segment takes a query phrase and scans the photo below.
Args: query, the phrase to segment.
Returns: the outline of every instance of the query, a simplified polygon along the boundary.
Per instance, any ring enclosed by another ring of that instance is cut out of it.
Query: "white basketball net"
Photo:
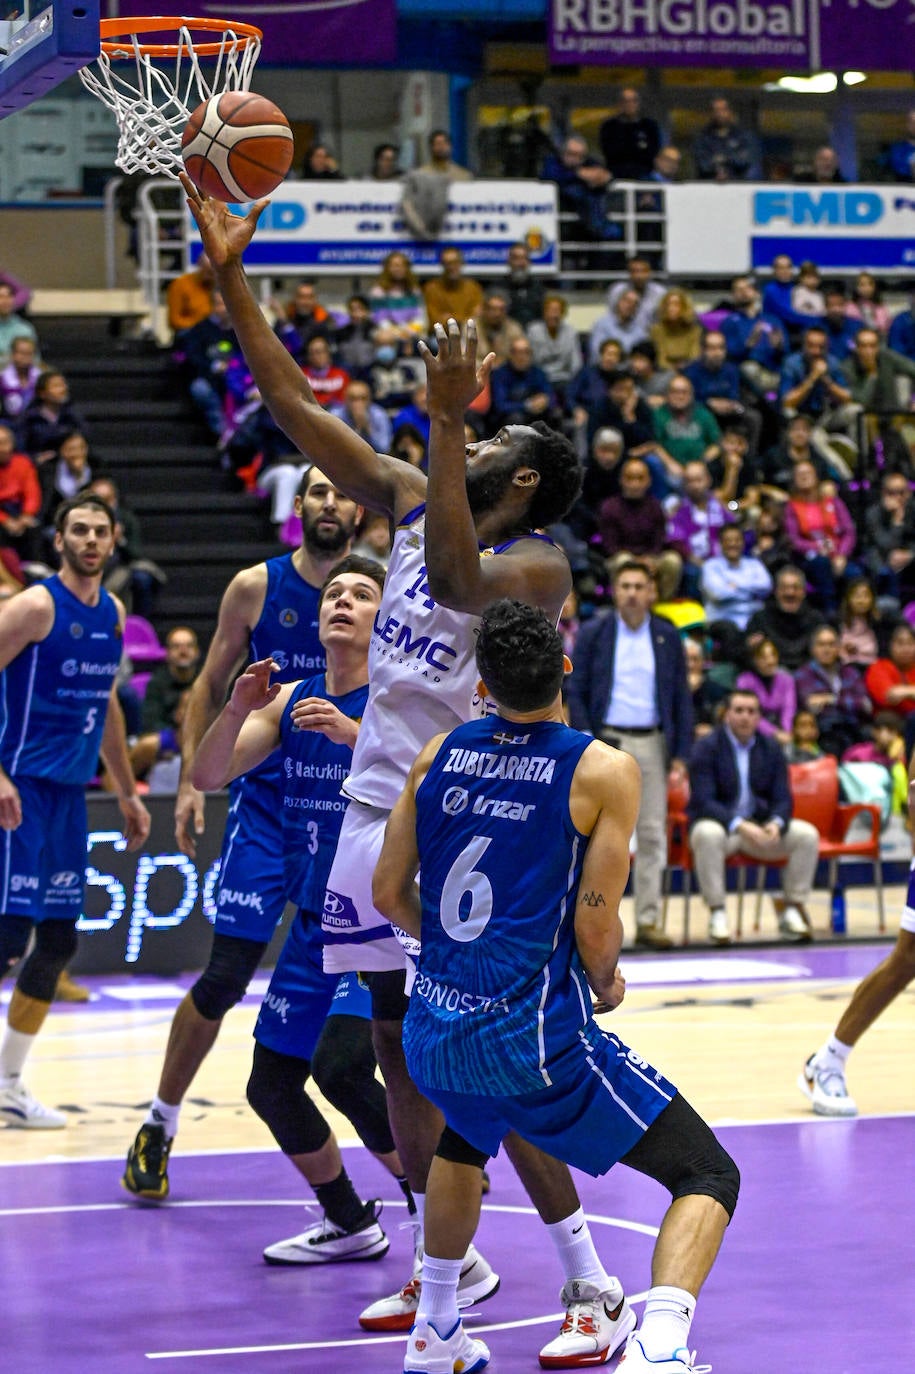
[[[220,45],[217,53],[203,58],[195,51],[194,40],[186,25],[165,34],[128,35],[117,39],[118,56],[101,51],[94,67],[81,68],[79,75],[84,85],[114,113],[120,131],[115,163],[126,174],[143,171],[176,177],[182,169],[181,137],[190,114],[201,103],[218,91],[248,90],[261,47],[260,38],[238,34],[228,28],[220,35],[209,31],[198,40]],[[141,49],[152,38],[176,46],[173,57],[153,57]],[[205,73],[201,66],[203,60],[209,65]]]

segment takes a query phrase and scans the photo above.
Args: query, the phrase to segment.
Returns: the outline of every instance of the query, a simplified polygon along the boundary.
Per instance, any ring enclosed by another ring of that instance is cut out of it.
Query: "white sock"
[[[36,1034],[30,1034],[18,1031],[7,1025],[0,1050],[0,1081],[6,1087],[12,1086],[19,1080],[27,1057],[37,1037]]]
[[[431,1258],[426,1254],[423,1259],[421,1288],[416,1320],[424,1320],[433,1324],[440,1335],[445,1336],[450,1332],[459,1318],[457,1290],[463,1259],[456,1260]]]
[[[644,1313],[638,1336],[648,1359],[659,1361],[669,1358],[675,1351],[687,1347],[690,1328],[696,1305],[695,1297],[682,1289],[666,1286],[659,1286],[650,1288],[646,1299]]]
[[[143,1124],[159,1125],[164,1126],[166,1138],[170,1140],[176,1136],[181,1104],[172,1105],[164,1102],[157,1094],[153,1100]]]
[[[577,1211],[559,1222],[547,1225],[547,1230],[556,1248],[565,1280],[581,1279],[593,1283],[603,1292],[609,1292],[622,1298],[622,1288],[617,1279],[608,1276],[597,1254],[583,1210],[580,1206]]]
[[[837,1061],[844,1068],[853,1047],[843,1043],[833,1035],[828,1038],[824,1045],[817,1053],[815,1057],[817,1061],[830,1060]]]
[[[424,1224],[425,1193],[413,1191],[413,1196],[416,1206],[416,1217],[421,1233],[423,1228]]]

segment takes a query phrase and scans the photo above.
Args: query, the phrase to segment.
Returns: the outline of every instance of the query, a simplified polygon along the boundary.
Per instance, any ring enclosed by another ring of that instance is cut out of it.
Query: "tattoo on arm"
[[[579,899],[584,906],[597,908],[606,906],[602,893],[591,891],[580,895]]]

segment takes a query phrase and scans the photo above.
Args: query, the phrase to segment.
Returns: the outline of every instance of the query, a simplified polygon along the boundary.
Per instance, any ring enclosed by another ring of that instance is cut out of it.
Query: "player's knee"
[[[342,1100],[365,1090],[374,1079],[376,1062],[372,1044],[371,1023],[361,1018],[346,1016],[332,1016],[328,1021],[315,1049],[311,1062],[312,1076],[323,1094],[332,1104],[337,1105]]]
[[[24,956],[33,924],[27,917],[4,915],[0,917],[0,978]]]
[[[288,1155],[310,1154],[320,1150],[331,1135],[330,1127],[318,1109],[303,1090],[309,1071],[308,1061],[280,1054],[256,1042],[252,1068],[246,1090],[247,1100],[254,1111],[267,1126],[282,1151]]]
[[[691,1161],[690,1167],[683,1170],[669,1188],[674,1199],[695,1195],[708,1196],[720,1203],[730,1219],[735,1212],[740,1186],[740,1175],[736,1163],[715,1138],[711,1136],[712,1144],[702,1158]]]
[[[206,1020],[219,1021],[243,998],[266,947],[262,942],[246,940],[216,933],[208,966],[190,990],[190,996],[197,1011]]]
[[[899,967],[901,974],[910,982],[915,976],[915,932],[900,930],[892,956],[893,960]]]
[[[436,1152],[436,1156],[448,1162],[483,1169],[488,1161],[489,1157],[486,1153],[479,1151],[450,1127],[446,1125],[442,1133]]]
[[[60,974],[74,956],[79,941],[74,921],[42,921],[35,926],[35,946],[24,963],[17,979],[17,987],[26,996],[45,1002],[52,1002]]]

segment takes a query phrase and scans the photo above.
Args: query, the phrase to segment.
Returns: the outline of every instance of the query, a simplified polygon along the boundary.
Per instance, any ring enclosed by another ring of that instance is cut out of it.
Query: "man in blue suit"
[[[642,772],[642,799],[636,827],[637,849],[634,867],[637,944],[656,949],[669,949],[672,942],[660,926],[661,883],[667,856],[666,832],[668,772],[684,776],[692,745],[693,715],[682,644],[674,625],[650,613],[656,590],[649,565],[630,558],[616,568],[613,585],[614,612],[585,623],[580,632],[574,652],[574,671],[566,682],[571,725],[633,755]]]
[[[783,901],[776,903],[782,936],[799,942],[812,938],[805,904],[811,889],[818,859],[819,837],[813,824],[792,818],[793,807],[786,761],[776,740],[759,733],[760,703],[756,693],[746,690],[734,690],[729,695],[722,725],[700,740],[694,749],[691,768],[690,837],[699,888],[710,911],[709,937],[715,944],[728,944],[730,936],[725,905],[725,865],[727,857],[742,852],[763,864],[784,859]]]

